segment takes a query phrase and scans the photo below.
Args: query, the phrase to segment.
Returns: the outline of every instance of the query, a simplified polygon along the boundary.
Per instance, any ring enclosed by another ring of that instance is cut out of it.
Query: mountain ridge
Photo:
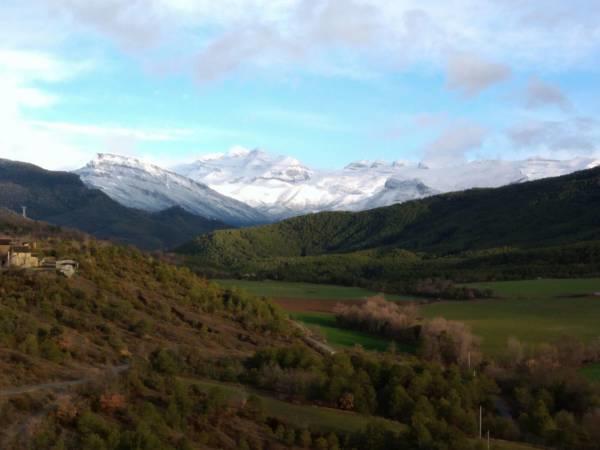
[[[226,153],[204,155],[192,163],[178,165],[167,170],[134,158],[108,154],[101,154],[86,166],[76,172],[88,186],[100,189],[123,205],[153,212],[177,205],[195,214],[215,218],[236,225],[245,226],[273,222],[305,214],[326,211],[360,211],[382,207],[443,193],[478,187],[496,187],[570,173],[599,165],[600,161],[592,158],[577,158],[570,160],[556,160],[533,158],[521,161],[505,161],[483,160],[457,163],[449,167],[399,161],[356,161],[339,170],[321,170],[310,168],[293,157],[272,154],[260,149],[252,150],[236,147]]]
[[[52,172],[30,164],[0,159],[0,206],[19,212],[22,206],[27,206],[29,218],[41,220],[55,225],[78,229],[104,239],[110,239],[152,250],[173,248],[197,234],[230,226],[218,221],[214,221],[189,213],[178,207],[152,213],[123,206],[99,190],[87,188],[78,175],[67,172]]]
[[[600,239],[600,167],[577,172],[569,175],[495,188],[481,188],[434,196],[401,204],[357,213],[345,212],[326,212],[293,218],[276,224],[248,229],[216,231],[198,238],[180,249],[182,253],[194,256],[210,264],[238,264],[244,259],[279,258],[334,254],[379,249],[399,248],[413,251],[446,254],[504,246],[535,247]]]
[[[124,206],[152,212],[156,212],[178,206],[195,215],[228,223],[235,226],[262,223],[268,221],[262,214],[245,204],[234,199],[222,195],[203,184],[135,158],[125,157],[117,155],[101,153],[83,168],[75,172],[88,187],[99,189]]]

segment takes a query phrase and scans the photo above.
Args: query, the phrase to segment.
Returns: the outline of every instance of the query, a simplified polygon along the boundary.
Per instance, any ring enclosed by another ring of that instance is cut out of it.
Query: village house
[[[39,257],[32,254],[36,249],[36,243],[12,239],[8,237],[0,237],[0,269],[16,268],[19,269],[34,269],[37,271],[54,271],[68,278],[73,277],[79,269],[79,264],[77,261],[68,259],[58,260],[54,257]]]
[[[39,266],[39,259],[31,254],[35,248],[35,245],[27,242],[20,242],[7,238],[0,238],[0,268],[8,268],[12,267],[17,268],[35,268]]]

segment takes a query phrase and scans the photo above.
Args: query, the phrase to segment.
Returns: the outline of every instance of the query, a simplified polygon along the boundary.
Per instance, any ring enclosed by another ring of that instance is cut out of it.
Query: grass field
[[[542,279],[519,281],[510,281],[483,283],[474,283],[471,286],[493,290],[496,296],[507,298],[542,298],[565,297],[582,295],[583,296],[590,296],[595,292],[600,292],[600,278],[594,278],[592,279]]]
[[[600,363],[596,363],[588,366],[582,369],[582,374],[587,378],[593,381],[600,383]]]
[[[234,287],[242,289],[255,295],[268,297],[274,299],[306,299],[329,300],[333,301],[340,300],[359,300],[376,295],[376,292],[360,288],[321,284],[301,283],[284,282],[274,281],[259,281],[229,280],[219,279],[214,281],[225,287],[232,288]],[[409,297],[394,295],[389,295],[385,298],[394,301],[410,299]]]
[[[475,334],[481,336],[484,351],[495,354],[503,350],[508,338],[513,336],[526,343],[537,343],[553,341],[565,336],[571,336],[587,341],[600,337],[600,297],[593,297],[592,293],[600,290],[600,279],[568,279],[566,280],[539,280],[489,283],[479,283],[473,286],[492,289],[498,298],[472,302],[446,302],[429,304],[422,309],[425,316],[429,318],[439,316],[464,322],[471,326]]]
[[[324,336],[329,344],[338,347],[352,347],[358,344],[367,350],[384,351],[388,349],[391,341],[356,331],[348,330],[339,328],[336,324],[335,318],[332,314],[322,313],[293,313],[293,318],[302,322],[310,328],[316,331]]]
[[[600,291],[600,279],[545,279],[472,284],[478,287],[492,289],[497,298],[478,301],[458,301],[433,303],[422,306],[423,315],[428,318],[439,316],[467,323],[477,335],[481,337],[483,350],[490,354],[498,354],[504,349],[508,338],[513,336],[526,343],[537,343],[553,341],[565,336],[571,336],[587,341],[600,337],[600,298],[591,294]],[[367,335],[337,328],[333,316],[322,312],[329,312],[335,301],[362,299],[374,293],[358,288],[300,283],[239,281],[235,280],[220,280],[221,285],[236,286],[262,296],[278,299],[288,299],[283,305],[293,312],[294,317],[310,326],[317,326],[332,345],[351,346],[357,343],[370,350],[382,350],[388,347],[388,341]],[[407,300],[405,296],[390,296],[389,300]],[[323,305],[322,309],[315,309],[315,303]]]
[[[523,342],[532,343],[550,342],[565,336],[571,336],[587,341],[600,336],[600,298],[545,298],[524,297],[521,298],[497,299],[473,302],[446,302],[430,304],[422,308],[425,317],[430,318],[441,316],[451,320],[461,321],[471,326],[473,332],[482,338],[482,346],[485,352],[498,353],[503,349],[509,337],[514,336]]]

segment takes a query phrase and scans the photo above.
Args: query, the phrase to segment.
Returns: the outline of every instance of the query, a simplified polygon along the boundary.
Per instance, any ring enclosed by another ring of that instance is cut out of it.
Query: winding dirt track
[[[0,390],[0,397],[10,397],[47,390],[61,390],[83,385],[90,382],[107,375],[115,375],[128,371],[131,365],[127,364],[125,365],[117,366],[106,369],[101,373],[76,380],[60,382],[46,383],[39,384],[20,387],[3,390]]]

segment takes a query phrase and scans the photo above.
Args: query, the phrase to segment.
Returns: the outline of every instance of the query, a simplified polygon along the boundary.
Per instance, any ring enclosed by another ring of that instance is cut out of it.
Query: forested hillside
[[[389,283],[401,280],[443,276],[464,280],[516,278],[527,276],[571,276],[574,271],[581,275],[598,273],[598,244],[594,241],[600,239],[600,169],[596,168],[561,177],[492,189],[477,189],[438,196],[394,206],[358,213],[324,213],[299,217],[276,224],[247,229],[218,231],[199,237],[179,250],[188,257],[189,265],[209,273],[226,273],[243,276],[326,282],[371,284],[375,281]]]
[[[0,206],[20,212],[22,206],[26,206],[29,217],[57,225],[80,229],[97,237],[135,245],[145,249],[168,249],[174,247],[199,234],[217,229],[227,227],[222,222],[210,220],[189,213],[180,208],[174,208],[156,213],[150,213],[122,206],[100,191],[87,188],[76,174],[47,171],[33,165],[4,160],[0,160]]]
[[[303,216],[271,225],[247,229],[219,231],[199,238],[181,249],[187,254],[205,254],[209,259],[221,253],[224,260],[249,257],[307,256],[379,248],[397,248],[441,254],[505,246],[538,247],[589,240],[600,239],[600,167],[561,177],[508,186],[496,189],[476,189],[443,195],[359,213],[325,213]]]
[[[264,300],[224,290],[195,276],[188,270],[171,266],[133,249],[97,241],[80,233],[64,231],[4,212],[0,217],[0,231],[16,237],[34,237],[40,254],[78,260],[81,270],[70,280],[52,271],[10,270],[0,272],[0,435],[0,448],[22,449],[175,449],[196,438],[213,448],[232,448],[231,440],[240,428],[264,434],[253,422],[242,418],[225,432],[208,423],[181,437],[181,422],[210,417],[206,409],[221,404],[199,392],[192,394],[188,387],[171,378],[175,375],[223,377],[263,345],[284,345],[290,338],[284,314]],[[168,421],[158,424],[156,414],[169,408]],[[194,411],[187,410],[183,419],[183,400],[194,403]]]

